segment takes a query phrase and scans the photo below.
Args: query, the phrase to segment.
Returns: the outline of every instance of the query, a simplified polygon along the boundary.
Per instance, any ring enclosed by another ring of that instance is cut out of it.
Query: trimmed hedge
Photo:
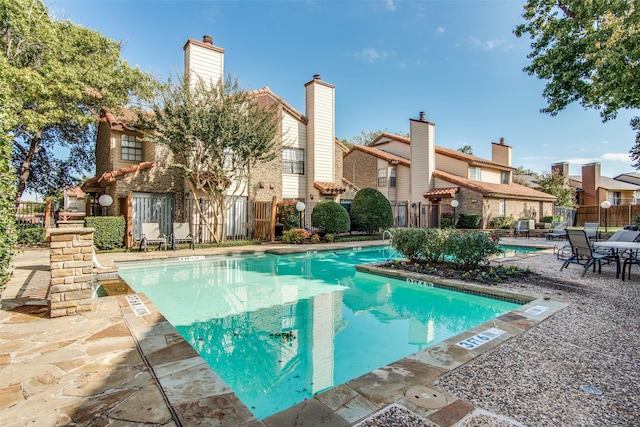
[[[93,216],[85,218],[85,227],[95,228],[94,237],[94,245],[101,250],[107,250],[117,248],[121,248],[124,246],[125,224],[125,220],[124,216],[105,216],[99,217]]]
[[[514,218],[510,216],[498,216],[491,219],[488,224],[488,228],[493,229],[512,229],[514,226]]]
[[[459,214],[457,221],[457,228],[464,229],[476,229],[480,228],[480,224],[482,219],[481,215],[477,214]]]
[[[295,228],[283,232],[282,238],[282,242],[286,244],[299,244],[303,242],[310,237],[310,233],[303,229],[297,228],[296,230]]]
[[[311,214],[311,225],[318,228],[325,233],[340,233],[350,231],[350,218],[345,208],[335,201],[329,200],[325,200],[319,202],[314,208]]]
[[[18,234],[17,241],[19,244],[30,245],[42,243],[45,241],[45,229],[39,225],[35,225],[35,226],[27,228],[21,229]]]
[[[373,188],[363,188],[357,192],[351,204],[350,211],[352,225],[352,229],[357,230],[367,230],[371,234],[376,231],[393,227],[393,211],[389,200],[379,191]]]

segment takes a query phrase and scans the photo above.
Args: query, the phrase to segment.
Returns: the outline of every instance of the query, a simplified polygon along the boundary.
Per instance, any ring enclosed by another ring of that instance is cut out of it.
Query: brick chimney
[[[598,162],[594,163],[586,164],[582,166],[582,206],[598,206],[600,202],[598,195],[598,191],[600,182],[601,170],[601,166]]]
[[[411,184],[410,197],[412,201],[416,202],[424,200],[424,193],[433,188],[433,173],[435,169],[435,124],[427,121],[425,112],[420,112],[418,120],[410,119],[410,152],[411,166],[410,170]]]
[[[508,166],[512,166],[512,147],[505,144],[505,139],[501,136],[499,144],[492,141],[492,160],[493,162]]]
[[[200,76],[207,84],[217,84],[219,80],[224,78],[224,49],[217,47],[213,45],[213,38],[205,34],[201,42],[190,38],[184,46],[184,78],[189,81],[192,87]]]
[[[553,174],[557,174],[563,177],[564,179],[565,185],[568,185],[569,177],[569,163],[565,162],[559,162],[561,163],[556,163],[551,165],[551,173]]]

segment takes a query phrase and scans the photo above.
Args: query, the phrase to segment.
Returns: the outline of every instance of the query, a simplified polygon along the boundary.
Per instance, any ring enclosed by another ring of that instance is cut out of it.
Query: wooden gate
[[[260,240],[268,240],[269,236],[269,222],[271,207],[271,202],[256,202],[251,203],[251,213],[250,218],[252,218],[253,232],[253,239]]]

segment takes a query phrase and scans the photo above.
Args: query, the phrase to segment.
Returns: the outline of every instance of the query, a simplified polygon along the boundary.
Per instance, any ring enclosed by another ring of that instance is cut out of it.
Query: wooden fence
[[[585,222],[595,222],[599,223],[601,227],[622,227],[626,225],[636,225],[636,216],[640,214],[640,205],[615,205],[606,210],[598,206],[579,207],[576,212],[576,226],[583,226]]]

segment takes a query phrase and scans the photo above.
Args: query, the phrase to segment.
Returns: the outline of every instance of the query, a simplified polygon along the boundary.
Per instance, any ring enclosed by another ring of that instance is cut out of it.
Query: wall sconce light
[[[472,199],[471,202],[472,203],[477,203],[477,200],[476,199]]]
[[[264,188],[264,184],[261,180],[258,184],[259,188],[262,189]]]
[[[313,194],[309,194],[309,199],[312,200],[314,199],[314,195]]]

